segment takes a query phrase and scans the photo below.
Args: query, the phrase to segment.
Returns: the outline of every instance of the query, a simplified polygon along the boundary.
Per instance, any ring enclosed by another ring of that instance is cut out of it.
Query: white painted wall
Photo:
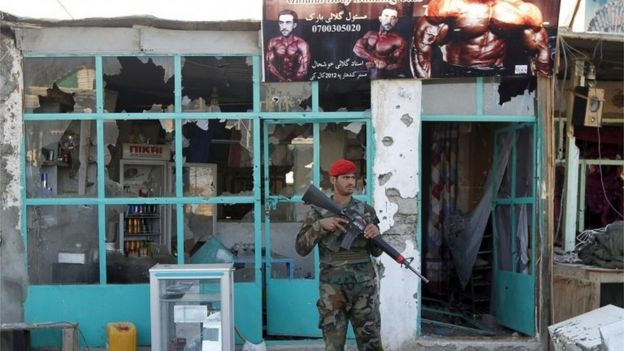
[[[374,184],[373,196],[375,209],[380,220],[380,228],[387,241],[406,257],[414,257],[414,267],[420,271],[420,255],[417,249],[417,198],[419,191],[419,153],[421,98],[422,86],[420,80],[376,80],[371,82],[371,102],[375,141],[375,153],[373,170]],[[388,256],[384,254],[379,258],[381,278],[380,291],[383,345],[386,350],[404,350],[403,345],[417,337],[418,299],[420,288],[419,279],[410,271],[401,267]],[[398,193],[399,202],[396,195],[387,196]]]

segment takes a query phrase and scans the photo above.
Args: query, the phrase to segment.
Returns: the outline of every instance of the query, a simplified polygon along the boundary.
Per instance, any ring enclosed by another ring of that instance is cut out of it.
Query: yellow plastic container
[[[112,323],[108,323],[106,327],[107,335],[107,351],[137,351],[137,337],[136,328],[133,323],[127,322],[114,322]]]

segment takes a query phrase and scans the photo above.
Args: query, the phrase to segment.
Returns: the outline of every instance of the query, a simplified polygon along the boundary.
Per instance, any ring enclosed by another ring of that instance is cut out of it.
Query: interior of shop
[[[423,124],[422,137],[423,152],[422,169],[423,201],[422,206],[422,271],[431,282],[423,284],[422,327],[423,335],[454,336],[487,336],[498,337],[511,335],[514,331],[497,323],[494,290],[494,230],[492,226],[491,205],[492,198],[487,191],[488,187],[496,187],[490,180],[494,159],[501,151],[495,152],[495,132],[509,125],[505,123],[481,123],[477,122],[461,123],[432,122]],[[465,252],[473,252],[474,265],[470,265],[462,271],[458,266],[466,260]],[[462,240],[460,227],[467,227],[469,241]],[[504,180],[500,186],[502,190],[506,185]]]
[[[554,197],[554,239],[553,296],[564,296],[555,300],[553,310],[553,322],[561,322],[607,305],[624,307],[624,288],[622,270],[624,266],[621,259],[624,212],[624,84],[624,48],[622,36],[612,32],[609,27],[611,22],[604,20],[615,7],[611,4],[598,9],[589,25],[590,33],[560,32],[559,70],[555,79],[554,127],[553,134],[555,138]],[[587,276],[592,270],[600,271],[587,283]]]
[[[146,118],[104,120],[103,145],[97,145],[95,122],[86,120],[27,122],[29,196],[45,197],[62,196],[96,196],[96,156],[98,147],[105,148],[105,197],[143,198],[175,196],[175,126],[172,120],[158,118],[159,113],[175,111],[173,95],[173,59],[169,57],[120,57],[103,57],[104,112],[119,114],[144,113]],[[182,121],[183,190],[185,196],[253,196],[253,127],[250,119],[236,119],[190,119]],[[38,244],[46,243],[50,257],[29,254],[31,279],[36,284],[93,284],[98,282],[97,206],[75,206],[53,207],[43,206],[30,208],[29,223],[34,240],[30,241],[29,250],[34,253]],[[113,284],[148,283],[148,268],[157,263],[176,263],[176,207],[174,205],[135,203],[108,205],[106,209],[107,281]],[[237,261],[236,281],[253,281],[254,224],[253,204],[184,205],[184,252],[187,263]],[[252,110],[252,61],[245,57],[185,57],[182,62],[182,111],[190,113],[213,112],[247,112]],[[33,113],[92,113],[95,109],[95,84],[93,59],[84,58],[40,59],[27,60],[26,95],[26,110]],[[311,124],[270,125],[268,144],[270,163],[268,167],[270,194],[286,196],[303,193],[311,178]],[[289,238],[307,208],[292,205],[282,205],[271,213],[275,241],[273,258],[286,258],[290,265],[278,264],[273,267],[275,277],[312,277],[314,264],[310,257],[302,258],[294,253]],[[324,156],[321,187],[330,188],[326,171],[333,158],[345,154],[360,163],[363,178],[366,170],[364,146],[367,129],[360,123],[324,123],[321,127]],[[370,91],[364,82],[321,82],[319,92],[320,108],[327,111],[361,111],[370,107]],[[261,91],[261,109],[268,112],[305,111],[311,107],[311,83],[285,84],[263,84]],[[54,274],[51,269],[55,272],[76,270],[71,274]]]
[[[554,110],[555,118],[554,130],[556,154],[554,211],[556,223],[555,246],[564,249],[565,237],[573,235],[571,229],[580,235],[585,229],[589,230],[603,228],[609,224],[624,219],[623,167],[622,156],[624,133],[624,103],[623,84],[624,58],[621,39],[602,38],[598,35],[574,35],[570,33],[561,33],[560,66],[556,77]],[[580,212],[567,218],[568,223],[575,222],[576,228],[566,228],[566,211],[571,215],[572,209],[565,210],[571,205],[566,202],[566,188],[574,179],[568,179],[567,170],[573,162],[577,162],[585,168],[576,177],[579,189],[577,194],[571,194],[567,197],[576,197],[576,205]],[[603,16],[606,10],[596,14]]]

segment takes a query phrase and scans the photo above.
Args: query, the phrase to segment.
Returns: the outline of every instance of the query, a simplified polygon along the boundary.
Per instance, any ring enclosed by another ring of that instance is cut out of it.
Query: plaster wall
[[[371,107],[374,128],[375,148],[373,175],[375,180],[373,194],[375,208],[380,221],[380,228],[385,240],[399,251],[405,257],[414,257],[413,265],[415,269],[420,270],[420,255],[417,242],[419,179],[419,153],[421,100],[422,86],[420,80],[396,81],[375,80],[371,82]],[[418,298],[420,289],[419,279],[410,271],[401,267],[387,255],[383,254],[377,261],[381,280],[380,293],[383,343],[386,350],[406,350],[407,343],[417,337]]]
[[[21,205],[19,153],[22,131],[22,99],[23,79],[21,67],[21,55],[15,46],[14,41],[8,31],[2,31],[0,35],[0,323],[19,322],[23,321],[23,314],[22,305],[26,297],[27,275],[24,254],[24,246],[20,232],[20,209]]]
[[[23,28],[16,31],[18,46],[24,53],[39,53],[43,52],[51,54],[85,53],[96,54],[109,54],[135,52],[156,53],[175,53],[179,54],[192,53],[219,54],[230,52],[253,55],[261,52],[258,43],[258,33],[254,31],[228,31],[226,36],[223,31],[186,31],[168,30],[145,27],[127,28],[116,28],[60,27],[40,29]]]

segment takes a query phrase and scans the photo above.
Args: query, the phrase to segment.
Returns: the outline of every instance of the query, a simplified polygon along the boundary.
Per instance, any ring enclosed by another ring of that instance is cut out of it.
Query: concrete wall
[[[16,48],[11,34],[7,29],[0,31],[0,323],[16,322],[23,321],[23,313],[22,304],[26,297],[27,275],[23,243],[20,230],[20,211],[21,205],[19,153],[22,133],[22,99],[23,81],[20,52]]]
[[[420,256],[417,242],[419,178],[420,102],[422,86],[419,80],[398,80],[392,81],[376,80],[371,83],[371,107],[375,137],[375,153],[373,170],[374,186],[373,196],[375,209],[380,220],[380,228],[386,241],[393,246],[405,257],[414,257],[413,266],[420,271]],[[381,278],[380,289],[383,345],[386,350],[407,350],[406,343],[416,338],[417,331],[419,280],[412,272],[399,266],[387,255],[383,254],[378,260],[378,269]]]
[[[36,53],[40,52],[64,54],[72,53],[109,54],[134,52],[155,53],[174,53],[183,54],[190,53],[221,54],[231,52],[242,54],[259,54],[258,32],[248,31],[244,32],[228,31],[226,35],[219,31],[185,31],[169,30],[145,27],[125,28],[114,28],[60,27],[39,29],[25,28],[17,30],[18,47],[25,53]]]

